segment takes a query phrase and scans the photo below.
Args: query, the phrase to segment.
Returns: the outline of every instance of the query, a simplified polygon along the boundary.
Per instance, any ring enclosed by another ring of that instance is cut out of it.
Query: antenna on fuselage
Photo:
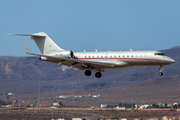
[[[85,49],[84,52],[86,52]]]
[[[97,49],[94,50],[97,52]]]
[[[132,51],[132,49],[129,50]]]

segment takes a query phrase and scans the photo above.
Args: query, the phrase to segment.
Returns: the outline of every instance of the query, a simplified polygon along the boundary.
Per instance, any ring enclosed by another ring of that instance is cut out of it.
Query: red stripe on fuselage
[[[112,60],[115,59],[119,60],[117,59],[122,60],[146,60],[159,61],[166,61],[164,60],[155,59],[151,59],[139,58],[107,58]],[[77,58],[80,60],[91,60],[95,59],[93,60],[101,59],[102,60],[103,59],[108,60],[104,58]]]

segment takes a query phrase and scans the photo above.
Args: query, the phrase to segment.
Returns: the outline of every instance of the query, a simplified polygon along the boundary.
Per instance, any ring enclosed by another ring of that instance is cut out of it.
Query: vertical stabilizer
[[[64,49],[60,48],[47,34],[43,32],[38,32],[40,33],[36,33],[32,35],[31,34],[31,39],[33,39],[36,43],[40,50],[43,55],[50,54],[55,52],[64,51]]]

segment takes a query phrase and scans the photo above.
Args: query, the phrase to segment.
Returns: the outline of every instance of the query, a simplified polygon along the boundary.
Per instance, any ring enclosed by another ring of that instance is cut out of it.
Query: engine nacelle
[[[57,57],[67,58],[71,58],[75,59],[76,57],[74,55],[73,51],[61,51],[63,52],[59,52],[51,55],[49,56],[54,56],[55,55]],[[44,61],[48,61],[48,58],[44,57],[39,57],[39,60]]]
[[[45,57],[39,57],[39,60],[43,61],[47,61],[49,60]]]
[[[66,50],[68,51],[63,51],[55,54],[55,56],[59,57],[68,58],[75,58],[73,51],[70,51]]]

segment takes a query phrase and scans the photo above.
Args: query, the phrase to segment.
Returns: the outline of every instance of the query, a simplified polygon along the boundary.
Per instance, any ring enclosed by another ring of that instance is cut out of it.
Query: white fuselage
[[[102,70],[108,70],[125,68],[133,66],[162,66],[171,64],[175,62],[174,60],[167,56],[162,53],[163,52],[157,51],[106,51],[100,52],[96,51],[98,52],[74,52],[74,54],[78,60],[84,60],[96,62],[109,63],[113,63],[114,65],[114,67],[110,67],[104,66],[105,67],[100,69]],[[62,58],[62,52],[54,54],[56,56],[61,56]],[[67,57],[67,54],[63,56],[66,57]]]

